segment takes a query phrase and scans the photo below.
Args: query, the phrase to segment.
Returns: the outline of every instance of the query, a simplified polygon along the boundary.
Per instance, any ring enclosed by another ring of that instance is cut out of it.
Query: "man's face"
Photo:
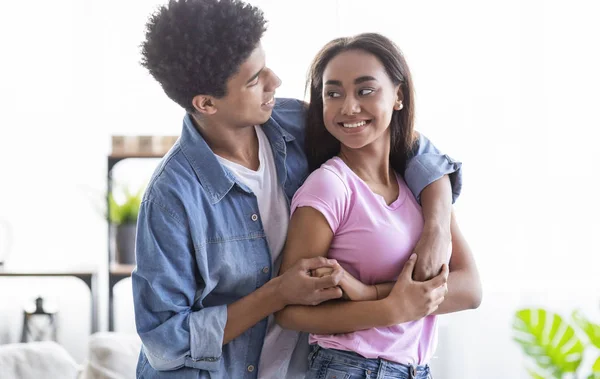
[[[217,111],[214,118],[220,123],[237,127],[243,127],[263,124],[270,118],[275,101],[275,90],[280,86],[281,80],[270,69],[265,66],[265,53],[260,43],[243,64],[235,75],[231,77],[227,83],[227,95],[214,101]]]

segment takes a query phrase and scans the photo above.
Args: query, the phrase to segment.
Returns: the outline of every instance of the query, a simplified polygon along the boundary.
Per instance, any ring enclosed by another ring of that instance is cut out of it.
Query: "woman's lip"
[[[370,124],[372,120],[366,119],[362,119],[364,120],[355,120],[342,122],[338,122],[338,125],[345,128],[353,128],[344,126],[344,124],[353,125],[351,124],[356,124],[360,123],[365,122],[365,125],[362,126],[364,126]]]
[[[339,126],[342,131],[347,134],[352,134],[359,133],[369,126],[370,125],[372,120],[362,120],[367,122],[363,125],[355,127],[345,127],[344,128],[343,123],[338,123]],[[352,123],[354,123],[361,122],[359,121],[355,122]]]

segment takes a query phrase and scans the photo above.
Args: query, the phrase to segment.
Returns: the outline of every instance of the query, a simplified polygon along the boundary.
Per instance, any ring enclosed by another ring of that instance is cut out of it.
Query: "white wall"
[[[412,71],[417,93],[417,127],[447,153],[464,162],[464,189],[457,208],[462,226],[476,254],[485,287],[484,305],[477,311],[445,317],[436,366],[442,378],[485,378],[525,377],[519,352],[510,339],[510,318],[517,306],[542,305],[567,314],[575,306],[586,310],[590,316],[600,320],[598,217],[600,206],[596,159],[600,117],[596,111],[600,98],[599,6],[590,1],[480,1],[426,2],[379,0],[296,1],[256,0],[270,20],[270,29],[264,40],[268,63],[283,80],[279,96],[303,97],[305,74],[313,54],[332,37],[376,30],[394,39],[403,50]],[[10,260],[16,264],[105,264],[106,226],[91,205],[88,194],[103,190],[110,134],[178,134],[183,114],[139,66],[138,46],[143,36],[143,23],[157,1],[64,1],[56,2],[12,2],[2,7],[5,20],[0,26],[0,46],[4,46],[0,63],[0,218],[11,221],[16,239]],[[20,321],[19,302],[44,290],[61,304],[62,328],[61,340],[79,360],[84,357],[88,294],[76,281],[4,279],[0,281],[0,342],[12,341]],[[117,292],[120,330],[132,331],[130,283],[124,281]]]

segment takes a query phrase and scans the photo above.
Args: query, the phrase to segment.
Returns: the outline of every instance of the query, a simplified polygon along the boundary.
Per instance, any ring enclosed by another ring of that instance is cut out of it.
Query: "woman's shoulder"
[[[300,188],[297,194],[308,194],[324,198],[331,198],[348,197],[351,193],[350,189],[347,182],[347,176],[343,169],[334,157],[332,158],[311,173]]]
[[[341,159],[334,157],[325,162],[317,169],[312,172],[307,179],[307,181],[316,182],[321,182],[338,187],[342,186],[347,188],[349,179],[347,174],[345,165]]]

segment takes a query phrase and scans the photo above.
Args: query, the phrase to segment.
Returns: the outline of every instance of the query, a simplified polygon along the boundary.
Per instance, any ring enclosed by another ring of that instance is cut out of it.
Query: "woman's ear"
[[[403,96],[402,89],[401,85],[398,85],[396,89],[396,99],[394,105],[394,110],[401,110],[403,107]]]

